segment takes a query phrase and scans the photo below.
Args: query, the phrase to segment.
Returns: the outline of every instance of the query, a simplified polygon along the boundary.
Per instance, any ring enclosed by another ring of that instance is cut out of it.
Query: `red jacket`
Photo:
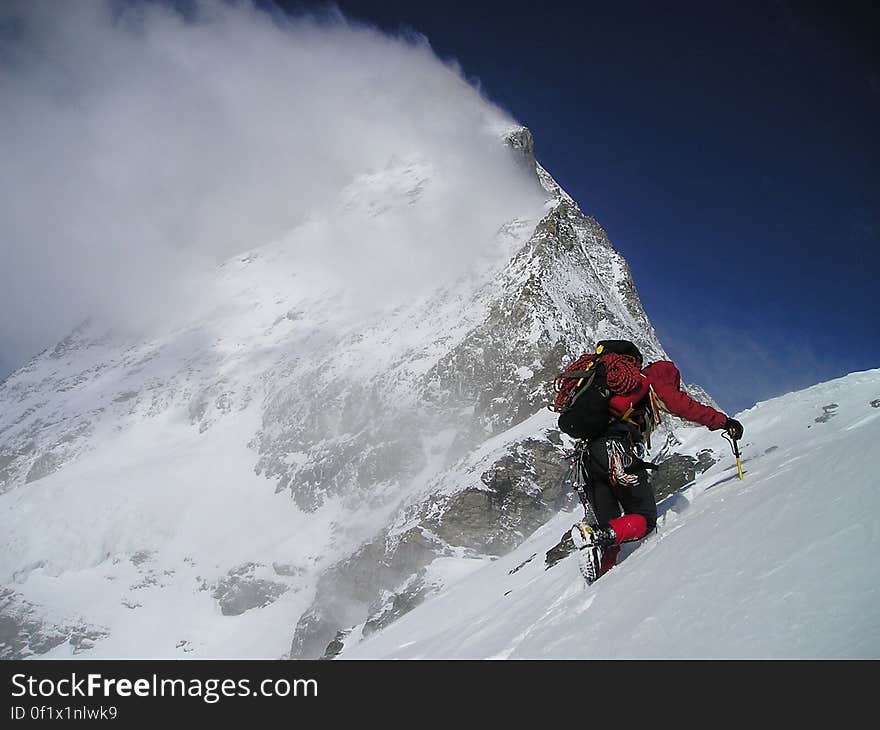
[[[689,421],[701,424],[713,431],[722,428],[727,420],[727,415],[713,408],[695,401],[680,389],[681,383],[680,373],[676,366],[670,361],[657,361],[644,368],[642,373],[661,402],[660,406],[674,415]]]

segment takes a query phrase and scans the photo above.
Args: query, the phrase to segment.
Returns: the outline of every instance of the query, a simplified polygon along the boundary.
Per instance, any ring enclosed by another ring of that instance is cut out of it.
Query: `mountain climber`
[[[592,582],[615,566],[621,543],[641,539],[656,527],[657,513],[656,497],[647,473],[651,465],[641,459],[646,444],[650,445],[650,433],[659,422],[663,411],[714,430],[723,429],[735,440],[743,436],[743,424],[724,413],[693,399],[682,390],[680,372],[673,362],[666,360],[656,361],[644,367],[641,353],[633,343],[622,340],[607,340],[597,343],[597,356],[601,353],[602,371],[611,395],[600,432],[592,438],[583,438],[576,428],[570,430],[582,438],[580,451],[587,477],[587,496],[598,525],[580,522],[570,531],[574,547],[581,548],[583,570],[588,581]],[[564,415],[559,421],[565,431]]]

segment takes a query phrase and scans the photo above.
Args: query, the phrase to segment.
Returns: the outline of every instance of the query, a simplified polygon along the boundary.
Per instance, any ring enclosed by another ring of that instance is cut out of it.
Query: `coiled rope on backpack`
[[[550,410],[559,413],[564,412],[570,408],[584,382],[589,385],[599,368],[600,363],[609,391],[619,395],[624,395],[635,391],[640,385],[640,369],[638,360],[633,356],[614,353],[604,353],[600,355],[593,353],[585,353],[572,363],[554,379],[553,385],[556,396],[554,403],[547,405]]]
[[[557,394],[554,403],[547,405],[550,410],[556,412],[562,412],[567,409],[575,392],[580,386],[594,364],[595,354],[591,353],[585,353],[569,365],[564,372],[559,374],[553,381],[554,390]]]
[[[612,392],[619,395],[624,395],[634,391],[640,386],[640,369],[637,359],[633,356],[614,353],[608,353],[602,356],[602,362],[605,372],[607,385]]]

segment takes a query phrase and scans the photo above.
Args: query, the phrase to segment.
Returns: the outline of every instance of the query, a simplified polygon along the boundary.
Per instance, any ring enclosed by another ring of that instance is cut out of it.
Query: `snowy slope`
[[[746,430],[743,449],[745,478],[739,482],[729,448],[716,432],[692,431],[686,438],[690,454],[710,447],[722,458],[685,489],[661,502],[658,530],[638,545],[624,547],[619,565],[589,588],[581,580],[573,556],[545,570],[544,554],[579,515],[580,510],[560,513],[509,554],[494,560],[447,557],[436,561],[429,571],[447,587],[392,624],[357,643],[362,631],[353,631],[340,655],[342,659],[389,658],[880,658],[880,536],[875,517],[880,507],[880,493],[874,460],[880,429],[880,369],[854,374],[761,403],[738,415]]]

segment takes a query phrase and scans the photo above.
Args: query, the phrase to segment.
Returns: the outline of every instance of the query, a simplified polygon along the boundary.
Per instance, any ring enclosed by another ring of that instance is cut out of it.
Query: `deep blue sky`
[[[425,34],[440,57],[459,61],[465,75],[535,134],[538,159],[591,216],[596,217],[631,264],[642,301],[670,355],[677,361],[686,380],[702,383],[726,410],[737,411],[762,399],[861,369],[880,367],[880,342],[876,300],[880,236],[880,73],[877,17],[868,4],[777,2],[697,3],[604,2],[420,2],[341,0],[335,4],[349,16],[393,32],[409,28]],[[304,3],[277,3],[302,8]]]
[[[341,0],[335,4],[347,15],[391,32],[414,30],[425,35],[441,58],[457,60],[466,77],[535,133],[538,159],[589,214],[596,218],[631,264],[639,293],[661,339],[688,381],[703,384],[727,411],[737,411],[762,399],[861,369],[880,367],[880,340],[875,297],[880,259],[880,73],[877,13],[865,2],[573,2]],[[325,3],[275,1],[291,11],[328,7]],[[4,362],[0,351],[0,379],[17,363]],[[190,0],[167,0],[185,8]]]

